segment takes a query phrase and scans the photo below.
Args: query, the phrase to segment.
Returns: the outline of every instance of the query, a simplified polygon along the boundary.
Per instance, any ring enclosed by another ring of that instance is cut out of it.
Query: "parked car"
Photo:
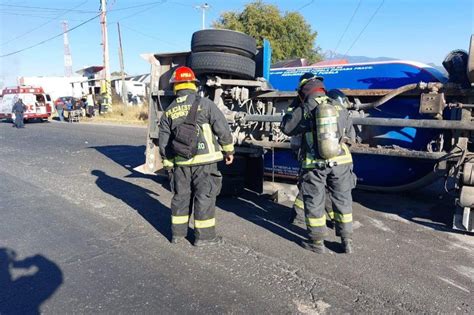
[[[64,106],[65,109],[69,109],[65,107],[67,106],[66,105],[67,101],[70,101],[70,104],[74,105],[75,104],[79,101],[77,98],[70,96],[63,96],[58,98],[57,98],[55,102],[54,103],[55,107],[57,107],[60,105]]]

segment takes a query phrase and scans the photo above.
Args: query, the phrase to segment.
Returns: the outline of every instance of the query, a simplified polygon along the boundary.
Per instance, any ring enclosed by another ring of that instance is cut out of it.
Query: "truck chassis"
[[[350,113],[357,131],[361,131],[368,126],[385,126],[426,128],[442,130],[438,139],[425,150],[410,150],[395,146],[375,147],[361,139],[349,147],[353,154],[366,154],[430,160],[437,162],[432,177],[444,176],[449,180],[455,183],[453,189],[456,196],[453,214],[453,228],[461,231],[474,232],[474,88],[465,88],[458,84],[428,83],[420,82],[395,89],[363,90],[342,90],[348,97],[351,102]],[[282,116],[297,93],[273,90],[265,79],[244,80],[227,76],[208,74],[201,77],[200,93],[214,101],[224,114],[229,122],[236,146],[236,152],[246,160],[245,169],[238,172],[247,174],[243,184],[248,188],[262,193],[264,177],[262,156],[265,151],[290,147],[289,138],[282,133],[279,126]],[[162,168],[157,146],[159,121],[163,112],[173,99],[173,95],[169,80],[174,69],[179,65],[186,65],[189,58],[190,52],[165,54],[145,54],[141,56],[151,64],[148,135],[146,142],[146,163],[137,169],[143,173],[152,174],[159,172]],[[395,97],[420,97],[419,112],[431,116],[432,119],[375,118],[367,116],[366,109],[379,106]],[[413,189],[428,184],[428,178],[397,189]],[[468,73],[474,74],[474,55],[468,64]],[[451,115],[450,119],[443,118],[444,110],[449,110]],[[474,40],[471,38],[471,55],[474,54]],[[379,190],[391,191],[387,188]]]

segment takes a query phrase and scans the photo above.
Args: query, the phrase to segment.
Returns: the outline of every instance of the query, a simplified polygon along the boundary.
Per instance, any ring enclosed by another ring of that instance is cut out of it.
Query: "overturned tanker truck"
[[[264,179],[292,181],[296,179],[299,168],[290,148],[290,139],[281,132],[279,124],[283,115],[296,95],[295,89],[299,77],[307,71],[322,76],[328,89],[340,88],[350,99],[349,109],[357,132],[357,141],[350,146],[360,189],[395,192],[423,187],[443,177],[453,185],[452,189],[457,198],[453,208],[453,228],[474,233],[474,86],[474,40],[471,36],[470,52],[456,51],[451,52],[443,63],[449,75],[444,74],[432,67],[417,62],[401,61],[271,69],[271,48],[268,41],[264,41],[262,47],[257,49],[255,39],[242,33],[225,30],[210,29],[194,32],[191,42],[191,51],[187,52],[142,55],[151,65],[149,120],[145,164],[136,169],[142,172],[155,175],[162,167],[157,147],[160,116],[174,98],[169,81],[175,68],[182,65],[192,67],[199,79],[200,93],[214,101],[227,118],[232,131],[236,148],[236,158],[232,167],[222,167],[224,178],[224,192],[238,194],[245,188],[261,193]]]

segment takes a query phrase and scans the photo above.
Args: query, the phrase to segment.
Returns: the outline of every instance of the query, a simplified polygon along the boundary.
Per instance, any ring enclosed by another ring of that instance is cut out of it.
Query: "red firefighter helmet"
[[[171,84],[175,84],[189,82],[199,82],[196,78],[194,73],[191,68],[183,66],[179,66],[174,72],[170,81]]]

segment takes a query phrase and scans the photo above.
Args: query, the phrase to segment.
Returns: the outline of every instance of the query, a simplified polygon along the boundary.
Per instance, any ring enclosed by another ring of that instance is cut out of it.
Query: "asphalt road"
[[[333,237],[326,242],[331,252],[321,256],[306,251],[296,244],[304,235],[303,224],[291,226],[284,222],[290,208],[249,193],[242,198],[223,198],[218,201],[218,230],[226,242],[218,247],[196,249],[190,244],[170,245],[169,206],[171,196],[162,178],[142,176],[132,169],[143,162],[145,128],[61,123],[28,123],[25,129],[17,130],[7,123],[0,124],[0,313],[35,311],[50,313],[232,313],[272,314],[297,313],[312,314],[335,313],[474,313],[474,237],[450,232],[444,227],[450,202],[428,191],[398,195],[386,195],[354,191],[355,241],[356,254],[352,255],[339,254],[338,240]]]

